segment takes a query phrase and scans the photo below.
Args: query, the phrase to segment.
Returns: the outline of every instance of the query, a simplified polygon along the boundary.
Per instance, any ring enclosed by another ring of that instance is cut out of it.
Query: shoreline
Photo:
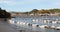
[[[11,27],[7,22],[3,21],[0,20],[0,32],[20,32],[12,28]]]
[[[50,14],[14,14],[16,13],[13,14],[12,12],[11,17],[30,17],[41,16],[60,16],[60,13]]]

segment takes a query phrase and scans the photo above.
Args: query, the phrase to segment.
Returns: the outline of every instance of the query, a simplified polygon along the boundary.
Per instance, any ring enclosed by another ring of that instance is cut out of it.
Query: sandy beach
[[[20,32],[14,29],[7,23],[3,21],[0,21],[0,32]]]

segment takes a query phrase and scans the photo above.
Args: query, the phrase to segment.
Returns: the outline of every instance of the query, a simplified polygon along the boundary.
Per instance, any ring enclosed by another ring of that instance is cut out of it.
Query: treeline
[[[11,14],[7,12],[7,11],[0,8],[0,18],[11,18]]]
[[[60,9],[51,9],[47,10],[41,9],[43,10],[34,9],[33,10],[29,12],[25,12],[27,15],[27,13],[32,14],[30,13],[37,14],[41,14],[48,13],[46,14],[55,13],[60,12]]]

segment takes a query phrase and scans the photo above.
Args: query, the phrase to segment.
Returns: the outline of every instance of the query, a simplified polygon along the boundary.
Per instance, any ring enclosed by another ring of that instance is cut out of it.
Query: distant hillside
[[[60,9],[52,9],[46,10],[42,9],[42,10],[33,9],[33,10],[29,12],[25,12],[26,14],[30,13],[29,14],[33,13],[34,14],[41,14],[48,13],[46,14],[54,13],[58,13],[56,12],[60,13]]]

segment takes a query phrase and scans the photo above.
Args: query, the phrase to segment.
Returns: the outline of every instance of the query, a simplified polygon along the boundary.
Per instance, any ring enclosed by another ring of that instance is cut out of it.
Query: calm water
[[[60,16],[36,16],[38,17],[33,17],[29,18],[31,17],[22,18],[20,17],[12,18],[13,21],[22,21],[28,23],[41,25],[45,25],[47,23],[43,23],[43,20],[54,20],[60,21]],[[42,28],[42,29],[38,27],[34,27],[24,26],[18,25],[16,26],[22,27],[26,29],[26,28],[29,29],[36,31],[43,32],[60,32],[60,30],[50,29],[46,29]],[[60,24],[48,24],[46,25],[51,25],[60,26]],[[33,19],[38,19],[38,22],[33,22]],[[58,19],[59,20],[57,20],[57,19]]]

